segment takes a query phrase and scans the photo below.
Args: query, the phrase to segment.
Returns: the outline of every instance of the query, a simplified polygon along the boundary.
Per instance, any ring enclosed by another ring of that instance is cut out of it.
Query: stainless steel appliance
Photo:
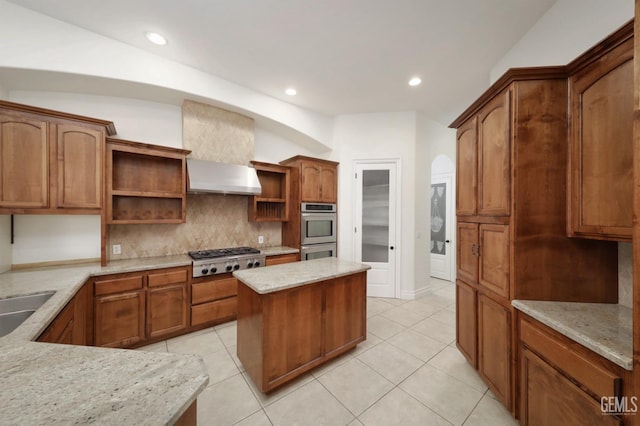
[[[193,267],[193,277],[197,277],[232,272],[237,270],[261,267],[265,266],[265,260],[266,256],[260,250],[249,247],[237,247],[235,248],[229,248],[206,250],[192,251],[188,252],[189,256],[193,259],[192,263]]]
[[[334,243],[337,241],[336,232],[337,227],[336,204],[320,203],[302,203],[301,208],[301,245],[306,246],[312,244]]]
[[[337,257],[337,245],[334,241],[334,243],[330,243],[309,245],[305,245],[301,246],[301,260],[310,260],[328,257]]]

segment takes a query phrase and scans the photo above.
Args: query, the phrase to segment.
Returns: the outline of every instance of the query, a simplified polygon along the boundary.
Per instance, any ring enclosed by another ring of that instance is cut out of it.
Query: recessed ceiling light
[[[416,86],[420,85],[422,81],[421,78],[417,77],[414,77],[410,79],[408,83],[411,86]]]
[[[146,32],[146,36],[148,40],[157,45],[163,46],[167,44],[167,41],[165,37],[155,32]]]
[[[294,88],[287,88],[285,91],[286,94],[290,96],[294,96],[298,93],[297,92]]]

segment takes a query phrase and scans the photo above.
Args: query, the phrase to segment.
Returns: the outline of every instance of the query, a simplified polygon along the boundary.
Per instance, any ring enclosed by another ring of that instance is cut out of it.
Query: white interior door
[[[434,176],[431,181],[431,191],[430,244],[431,276],[445,280],[452,281],[453,259],[453,249],[451,232],[453,223],[453,210],[452,175],[443,175],[438,177]]]
[[[357,261],[370,265],[371,269],[367,272],[367,295],[375,297],[396,297],[396,262],[398,255],[396,236],[398,207],[397,206],[397,161],[383,161],[379,162],[355,162],[355,197],[356,206],[354,210],[355,236],[355,256]]]

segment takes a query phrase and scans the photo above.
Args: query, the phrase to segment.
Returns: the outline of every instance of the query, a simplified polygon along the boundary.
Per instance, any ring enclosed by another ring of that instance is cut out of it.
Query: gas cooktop
[[[227,248],[206,250],[190,251],[188,253],[192,260],[194,278],[203,276],[226,273],[232,272],[236,270],[253,268],[265,266],[265,260],[266,256],[259,250],[251,247],[235,247],[233,248]]]

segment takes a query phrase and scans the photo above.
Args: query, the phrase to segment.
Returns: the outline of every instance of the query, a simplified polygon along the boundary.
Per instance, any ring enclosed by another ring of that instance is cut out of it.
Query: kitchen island
[[[367,265],[331,258],[319,259],[234,272],[234,276],[239,280],[238,290],[237,355],[248,374],[261,391],[268,392],[286,383],[307,371],[351,349],[366,339],[366,271],[371,268]]]

